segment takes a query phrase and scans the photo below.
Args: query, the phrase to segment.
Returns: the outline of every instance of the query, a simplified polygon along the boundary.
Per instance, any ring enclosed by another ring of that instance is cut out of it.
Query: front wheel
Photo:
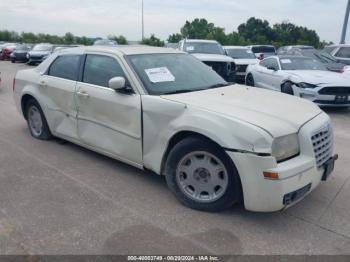
[[[284,83],[281,87],[281,92],[286,94],[293,95],[294,95],[294,92],[292,87],[292,83],[291,82],[288,82]]]
[[[179,201],[188,207],[199,210],[206,211],[221,211],[231,206],[239,201],[241,194],[241,186],[238,173],[232,161],[220,147],[208,140],[193,136],[185,139],[178,143],[170,152],[166,162],[165,171],[166,180],[169,187],[173,192]]]
[[[30,100],[26,103],[26,117],[28,125],[31,135],[35,138],[42,140],[48,140],[53,137],[52,136],[50,131],[45,117],[39,104],[34,99]]]
[[[253,75],[250,73],[249,73],[246,78],[246,84],[247,86],[251,86],[254,87],[255,85]]]

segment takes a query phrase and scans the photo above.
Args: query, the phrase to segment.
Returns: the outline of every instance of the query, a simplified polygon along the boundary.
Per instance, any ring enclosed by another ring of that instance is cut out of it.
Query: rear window
[[[254,53],[275,53],[275,49],[274,47],[264,46],[261,46],[257,47],[252,47],[253,54]]]
[[[60,56],[54,61],[50,67],[48,75],[52,76],[66,79],[70,80],[77,81],[80,62],[80,56],[78,55],[63,55],[65,56]]]
[[[335,56],[340,57],[346,58],[350,58],[350,47],[341,47],[337,53],[336,52]]]

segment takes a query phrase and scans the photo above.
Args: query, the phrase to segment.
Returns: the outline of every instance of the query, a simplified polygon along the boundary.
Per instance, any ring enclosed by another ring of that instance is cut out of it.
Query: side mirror
[[[267,67],[267,69],[275,71],[276,71],[278,70],[274,67],[272,66],[268,66],[270,67]]]
[[[124,77],[115,77],[109,80],[109,88],[110,88],[116,91],[120,91],[124,89],[126,86],[126,81]]]

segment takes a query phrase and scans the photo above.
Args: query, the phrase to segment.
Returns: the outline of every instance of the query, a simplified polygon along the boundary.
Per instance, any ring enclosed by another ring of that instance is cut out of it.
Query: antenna
[[[345,40],[347,31],[348,22],[349,18],[350,6],[350,0],[348,0],[345,16],[344,21],[342,32],[340,43],[341,44],[345,44]]]

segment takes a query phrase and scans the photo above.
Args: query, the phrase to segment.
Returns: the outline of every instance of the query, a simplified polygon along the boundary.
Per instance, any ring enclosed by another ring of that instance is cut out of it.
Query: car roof
[[[84,53],[85,51],[92,52],[115,53],[113,54],[126,55],[146,54],[163,53],[184,53],[171,48],[157,47],[155,47],[143,45],[120,45],[118,46],[87,46],[70,48],[59,50],[59,53]]]
[[[350,44],[334,44],[326,46],[327,47],[350,47]]]
[[[222,46],[226,49],[250,49],[246,46]]]
[[[189,43],[193,42],[191,43],[195,42],[210,43],[218,43],[217,41],[213,40],[196,39],[195,39],[186,39],[182,41],[187,42],[191,42]]]

